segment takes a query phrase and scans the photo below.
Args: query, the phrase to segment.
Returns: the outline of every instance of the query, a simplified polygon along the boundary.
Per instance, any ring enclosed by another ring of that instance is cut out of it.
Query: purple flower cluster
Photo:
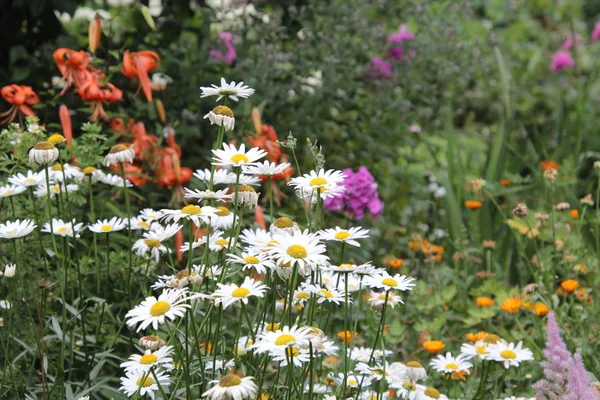
[[[229,32],[220,32],[217,39],[217,44],[225,46],[226,51],[224,54],[222,50],[214,49],[210,51],[210,56],[217,60],[223,61],[230,66],[234,63],[237,55],[234,45],[234,41],[233,34]]]
[[[415,34],[408,31],[407,24],[402,24],[396,33],[389,35],[388,40],[388,44],[391,46],[387,53],[388,59],[397,62],[406,62],[410,59],[406,56],[414,56],[414,50],[412,50],[407,53],[403,47],[398,45],[415,39]],[[373,79],[384,80],[390,80],[393,76],[393,67],[391,62],[385,59],[378,57],[371,57],[371,63],[366,75]]]
[[[349,168],[342,171],[347,176],[342,184],[346,189],[342,195],[328,198],[324,200],[324,206],[326,210],[333,211],[345,211],[351,215],[356,219],[360,220],[364,218],[366,209],[371,213],[373,219],[378,218],[383,211],[383,204],[378,196],[377,187],[374,178],[366,167],[361,166],[356,173]]]
[[[547,341],[544,353],[546,360],[541,363],[545,378],[535,383],[533,387],[536,391],[537,399],[545,399],[552,400],[556,399],[569,400],[599,400],[600,396],[591,385],[591,383],[581,357],[578,353],[573,357],[567,348],[565,343],[560,336],[560,331],[554,313],[550,312],[548,315],[547,332]]]

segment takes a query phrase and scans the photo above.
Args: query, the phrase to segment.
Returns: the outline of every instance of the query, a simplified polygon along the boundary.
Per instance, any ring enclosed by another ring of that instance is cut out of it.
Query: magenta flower
[[[408,29],[407,24],[402,24],[399,28],[397,33],[389,35],[388,40],[389,43],[401,43],[407,41],[412,40],[416,37],[414,33],[409,32]]]
[[[599,40],[600,38],[600,21],[597,21],[595,25],[592,32],[591,37],[592,42],[595,42]]]
[[[237,55],[234,45],[233,46],[234,41],[232,33],[228,32],[221,32],[218,36],[217,40],[217,44],[225,46],[226,50],[225,55],[221,50],[215,49],[211,50],[209,54],[216,60],[223,61],[230,66],[234,63]]]
[[[371,64],[367,72],[367,75],[375,79],[382,80],[388,80],[393,77],[393,71],[392,66],[389,62],[378,57],[371,57]]]
[[[388,53],[388,57],[397,61],[402,61],[403,55],[404,55],[404,51],[402,47],[398,46],[389,49],[387,55]]]
[[[573,33],[569,32],[565,41],[562,46],[562,50],[567,51],[569,51],[573,46],[574,45],[579,48],[581,45],[581,35],[577,34],[575,36],[575,40],[573,37]]]
[[[347,176],[342,184],[346,189],[343,195],[328,198],[324,200],[324,206],[326,210],[333,211],[345,211],[356,219],[363,219],[365,215],[365,210],[371,213],[372,218],[375,219],[379,217],[383,211],[384,206],[378,196],[377,185],[373,177],[366,167],[362,166],[355,173],[349,168],[342,172]]]
[[[575,64],[573,59],[568,51],[561,50],[555,53],[552,57],[550,68],[551,72],[557,72],[569,68],[573,68]]]

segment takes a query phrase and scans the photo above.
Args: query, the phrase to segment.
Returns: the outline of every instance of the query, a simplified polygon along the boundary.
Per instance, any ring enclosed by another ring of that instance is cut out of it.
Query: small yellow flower
[[[516,313],[521,309],[522,305],[522,301],[520,298],[516,297],[505,299],[501,305],[501,309],[507,312],[512,313]]]

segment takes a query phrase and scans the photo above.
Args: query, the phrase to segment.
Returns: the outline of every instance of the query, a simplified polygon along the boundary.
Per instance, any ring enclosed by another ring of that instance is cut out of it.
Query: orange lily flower
[[[94,122],[100,119],[108,120],[108,117],[103,107],[104,102],[113,103],[119,101],[122,97],[122,91],[117,88],[111,83],[107,83],[103,85],[96,79],[89,79],[83,83],[79,88],[79,94],[82,100],[93,103],[94,110],[89,119]]]
[[[174,149],[179,157],[183,156],[182,155],[182,152],[180,147],[176,142],[175,137],[175,133],[174,129],[170,127],[167,127],[163,130],[165,138],[169,147]]]
[[[148,179],[147,175],[143,173],[142,168],[127,162],[123,162],[123,166],[125,173],[125,177],[130,181],[136,186],[141,186],[147,183]],[[111,167],[111,171],[112,170],[120,174],[120,167],[117,165]]]
[[[62,96],[69,88],[73,84],[78,88],[83,83],[90,61],[88,54],[84,50],[76,51],[65,48],[60,48],[54,51],[53,56],[58,68],[62,75],[62,80],[66,81],[66,85],[60,94]]]
[[[264,217],[264,213],[262,207],[258,204],[255,208],[255,220],[260,227],[264,230],[267,230],[266,225]]]
[[[0,124],[6,124],[11,123],[18,114],[29,116],[35,116],[34,111],[27,105],[33,105],[39,103],[39,98],[35,92],[30,88],[32,87],[13,84],[2,88],[0,92],[5,101],[12,105],[10,109],[5,112],[0,114],[0,117],[6,117]]]
[[[158,140],[156,136],[147,134],[143,122],[138,122],[132,127],[131,132],[133,144],[136,155],[136,159],[140,161],[144,161],[150,154],[155,145]]]
[[[128,49],[123,56],[123,64],[121,68],[122,74],[130,78],[138,78],[140,81],[140,85],[149,103],[152,100],[151,83],[148,73],[156,68],[160,65],[161,60],[158,54],[154,52],[145,50],[138,52],[130,52]]]

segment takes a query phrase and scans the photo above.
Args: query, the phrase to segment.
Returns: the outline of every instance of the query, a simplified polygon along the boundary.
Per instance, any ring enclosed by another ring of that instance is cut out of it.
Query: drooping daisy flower
[[[138,344],[142,347],[147,350],[155,351],[165,346],[165,342],[160,337],[154,336],[143,336],[143,337],[139,339]]]
[[[381,363],[371,366],[365,363],[358,363],[355,368],[356,372],[366,376],[373,380],[379,381],[385,379],[388,384],[400,381],[404,381],[408,379],[406,372],[406,368],[404,364],[398,362],[390,364],[386,360],[385,365]]]
[[[215,124],[219,126],[223,126],[225,131],[230,131],[234,129],[235,122],[235,118],[232,110],[229,107],[220,105],[215,107],[208,113],[202,118],[204,119],[208,118],[211,123],[211,125]]]
[[[276,261],[278,266],[285,264],[293,265],[297,264],[301,270],[310,269],[314,266],[319,265],[325,265],[329,259],[325,254],[326,249],[325,245],[319,243],[319,239],[305,230],[304,232],[294,235],[274,235],[273,239],[276,243],[269,249],[270,253]]]
[[[370,376],[365,375],[361,375],[353,373],[349,373],[346,378],[345,383],[346,381],[346,387],[350,388],[367,387],[371,385],[372,379]],[[338,373],[338,376],[334,378],[335,383],[340,386],[343,384],[345,375],[342,373]]]
[[[260,274],[264,274],[268,268],[271,270],[275,268],[274,262],[270,259],[269,255],[265,253],[255,252],[242,252],[242,255],[240,256],[233,254],[228,254],[227,264],[239,264],[243,266],[242,269],[244,270],[254,268],[255,271]]]
[[[155,396],[155,392],[159,391],[158,383],[165,391],[168,389],[170,377],[163,371],[155,371],[157,382],[155,379],[154,375],[146,371],[135,369],[125,371],[125,377],[121,377],[121,386],[119,390],[124,392],[129,397],[131,397],[139,391],[140,396],[148,395],[153,400]]]
[[[386,290],[394,289],[403,291],[412,290],[412,287],[417,286],[413,282],[415,279],[403,275],[397,274],[393,276],[389,275],[387,272],[380,275],[371,276],[366,278],[365,281],[366,286],[373,288],[382,288]]]
[[[197,199],[199,203],[204,200],[215,200],[224,203],[228,200],[230,200],[232,196],[231,194],[228,194],[228,189],[218,190],[219,191],[204,190],[204,191],[196,189],[192,190],[193,189],[184,188],[185,198],[190,198]]]
[[[0,276],[5,276],[6,278],[10,278],[15,276],[16,270],[16,265],[14,264],[7,264],[5,267],[4,272],[0,271]]]
[[[158,280],[151,287],[154,289],[172,288],[176,288],[180,289],[185,287],[189,285],[201,284],[203,281],[203,276],[198,273],[198,267],[194,266],[191,271],[185,269],[178,272],[174,275],[165,275],[159,276]],[[202,298],[205,298],[205,295],[201,295]]]
[[[343,229],[339,227],[334,228],[336,229],[328,229],[318,232],[317,233],[322,240],[340,241],[356,247],[360,247],[360,244],[355,240],[359,239],[368,238],[369,231],[359,227],[355,227],[347,229]]]
[[[99,181],[113,187],[122,187],[126,186],[129,187],[133,187],[133,185],[131,181],[126,178],[125,181],[124,181],[122,176],[111,174],[104,174]]]
[[[0,198],[5,198],[9,197],[14,196],[23,192],[28,189],[25,186],[11,184],[0,187]]]
[[[213,149],[212,151],[215,156],[212,160],[216,161],[211,164],[226,167],[240,167],[246,164],[252,163],[266,156],[267,154],[264,150],[254,147],[246,152],[245,146],[242,142],[238,150],[234,145],[230,145],[226,143],[223,143],[223,150],[219,149]]]
[[[78,223],[74,220],[70,222],[59,219],[52,219],[52,228],[49,223],[45,223],[41,231],[42,232],[52,233],[59,236],[68,237],[74,237],[79,238],[80,236],[79,232],[83,229],[83,223]]]
[[[254,382],[252,377],[245,377],[241,378],[237,375],[233,374],[229,374],[220,378],[220,380],[211,381],[210,384],[217,384],[202,394],[202,397],[208,397],[212,400],[232,399],[237,400],[254,399],[258,390],[257,386]]]
[[[50,163],[55,162],[59,155],[59,150],[50,142],[42,141],[35,144],[33,148],[29,152],[29,163],[35,162],[41,165]]]
[[[483,360],[487,360],[489,353],[489,346],[491,345],[482,340],[480,340],[473,344],[473,345],[466,343],[462,345],[460,350],[461,352],[461,356],[466,359],[471,359],[475,357],[478,357]]]
[[[231,83],[227,83],[224,78],[221,78],[221,85],[219,86],[212,84],[211,87],[200,87],[201,91],[201,98],[212,96],[218,96],[216,101],[218,102],[222,98],[226,96],[235,101],[238,101],[238,97],[241,98],[247,98],[251,96],[255,91],[255,90],[246,85],[242,81],[237,84],[233,80]]]
[[[136,331],[139,331],[152,325],[153,329],[157,330],[160,324],[164,323],[166,318],[173,320],[177,317],[182,317],[189,306],[188,301],[198,297],[196,294],[190,294],[186,288],[183,289],[165,289],[157,299],[153,296],[147,297],[142,303],[131,310],[124,316],[128,319],[127,325],[132,327],[139,323],[140,324]]]
[[[187,219],[192,221],[196,226],[200,226],[203,223],[208,224],[211,218],[215,215],[217,211],[214,207],[208,206],[200,207],[196,205],[188,205],[179,210],[161,209],[160,212],[162,215],[161,220],[168,222],[172,220],[177,222],[181,219]]]
[[[313,170],[308,174],[302,175],[304,176],[292,178],[288,184],[296,189],[300,197],[304,200],[308,201],[306,197],[309,196],[312,201],[313,195],[316,202],[317,193],[320,193],[321,198],[325,199],[329,197],[333,197],[339,194],[345,190],[345,187],[341,184],[347,176],[340,171],[334,170],[326,170],[322,169],[317,172]]]
[[[521,362],[533,360],[533,353],[528,349],[522,347],[524,343],[520,342],[516,345],[513,343],[509,343],[505,340],[501,340],[496,343],[489,346],[489,354],[488,359],[502,363],[507,370],[510,366],[518,367]]]
[[[239,286],[235,284],[225,284],[217,283],[218,288],[212,295],[215,300],[215,304],[217,305],[221,304],[224,309],[233,304],[241,301],[244,304],[248,304],[248,299],[250,296],[263,297],[264,293],[268,287],[260,282],[246,276],[243,283]]]
[[[256,207],[258,201],[259,195],[252,186],[246,185],[239,185],[237,193],[233,193],[233,198],[232,200],[233,204],[240,206],[247,206],[251,208]]]
[[[285,326],[281,329],[274,331],[263,330],[257,337],[257,340],[255,344],[251,346],[257,353],[264,353],[277,354],[273,351],[278,348],[284,348],[293,345],[303,346],[308,344],[308,341],[313,335],[310,328],[293,326],[291,327]]]
[[[0,309],[7,309],[7,310],[12,308],[12,303],[8,300],[0,300]]]
[[[390,388],[396,390],[396,394],[400,399],[411,400],[419,400],[419,395],[424,392],[428,388],[422,385],[418,384],[408,380],[403,382],[396,382],[390,385]]]
[[[152,257],[158,262],[161,254],[167,253],[169,251],[167,247],[162,244],[163,239],[161,235],[153,231],[144,233],[143,238],[139,239],[133,244],[132,249],[138,256],[145,257],[149,254]]]
[[[442,394],[436,389],[432,387],[429,387],[420,392],[417,398],[420,400],[448,400],[448,397],[446,395]]]
[[[255,163],[251,165],[245,165],[241,168],[244,174],[254,175],[271,176],[277,175],[282,173],[292,165],[289,163],[285,163],[277,164],[273,162],[264,161],[261,163]]]
[[[51,181],[50,188],[50,198],[54,198],[57,195],[61,193],[69,193],[77,191],[80,187],[76,184],[65,184],[64,182],[61,184],[53,184]],[[48,190],[45,184],[43,184],[38,186],[34,191],[34,195],[37,197],[48,197]]]
[[[306,289],[310,292],[315,294],[317,299],[317,303],[320,304],[326,302],[332,302],[339,305],[345,301],[345,297],[344,293],[338,291],[332,288],[328,289],[320,287],[316,285],[311,285]],[[352,299],[348,297],[348,302],[352,304]]]
[[[385,302],[386,296],[386,292],[378,292],[370,291],[370,294],[368,300],[372,307],[378,310],[380,310]],[[387,296],[387,305],[393,308],[397,305],[404,303],[401,297],[391,292],[389,292]]]
[[[132,370],[147,371],[154,367],[160,367],[169,370],[171,369],[173,360],[171,356],[174,351],[173,346],[165,346],[155,351],[148,350],[142,355],[138,354],[134,354],[129,357],[128,361],[120,364],[120,367],[128,371]]]
[[[37,186],[45,182],[45,177],[43,172],[33,172],[32,170],[28,170],[26,175],[18,173],[8,178],[9,183],[13,185],[17,185],[27,187],[32,187]]]
[[[237,216],[230,211],[227,207],[223,206],[217,206],[216,216],[212,217],[211,224],[213,228],[226,230],[232,228],[234,224],[234,222],[238,220]]]
[[[297,223],[291,219],[287,217],[280,217],[275,220],[269,227],[269,231],[271,235],[280,234],[287,234],[292,235],[302,233]]]
[[[425,368],[419,362],[415,361],[410,361],[406,363],[406,373],[409,379],[414,382],[416,381],[425,379],[427,375]]]
[[[109,220],[105,219],[103,220],[99,220],[95,223],[89,226],[88,229],[93,232],[98,233],[108,233],[120,231],[126,228],[127,226],[126,222],[121,218],[114,217]]]
[[[163,215],[163,213],[159,211],[156,211],[150,208],[146,208],[142,210],[141,209],[140,216],[148,222],[154,221],[160,219]]]
[[[132,145],[129,146],[125,144],[117,144],[112,147],[109,152],[105,157],[103,164],[108,167],[115,165],[119,165],[120,163],[127,162],[132,163],[135,156],[135,151]]]
[[[84,180],[89,180],[93,183],[99,182],[97,181],[103,182],[104,179],[106,175],[104,172],[94,167],[90,166],[86,167],[82,170],[83,175],[78,179],[79,183],[80,183]]]
[[[66,179],[79,179],[84,175],[79,168],[66,163],[64,164],[56,163],[48,169],[49,180],[59,183],[64,181]]]
[[[439,355],[431,361],[431,366],[438,372],[445,374],[450,374],[460,372],[466,373],[468,375],[473,365],[460,355],[456,357],[449,352],[447,352],[445,356],[443,355]]]
[[[149,230],[151,227],[150,223],[149,223],[141,217],[137,216],[138,217],[133,217],[129,218],[129,225],[131,230]]]
[[[9,239],[14,239],[18,238],[23,237],[31,233],[37,226],[33,220],[26,219],[22,220],[22,221],[18,219],[14,222],[8,221],[0,224],[0,238]]]
[[[383,351],[376,348],[374,352],[372,348],[359,347],[355,347],[348,350],[348,354],[351,359],[359,362],[368,363],[371,358],[371,354],[373,354],[373,360],[377,360],[383,356]],[[393,352],[389,350],[385,351],[386,356],[393,354]]]

